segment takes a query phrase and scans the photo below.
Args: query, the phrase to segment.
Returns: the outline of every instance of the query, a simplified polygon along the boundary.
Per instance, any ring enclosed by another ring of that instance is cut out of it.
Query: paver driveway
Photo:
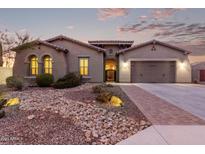
[[[135,85],[161,98],[172,104],[177,106],[201,118],[205,120],[205,85],[185,84],[144,84],[140,83]]]

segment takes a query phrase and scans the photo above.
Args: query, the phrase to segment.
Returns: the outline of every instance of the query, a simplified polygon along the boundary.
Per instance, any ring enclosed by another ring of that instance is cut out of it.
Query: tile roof
[[[92,41],[88,41],[89,44],[120,44],[127,45],[131,45],[135,42],[133,41],[119,40],[94,40]]]
[[[105,52],[106,50],[102,48],[94,46],[90,44],[85,43],[81,41],[77,40],[74,39],[63,35],[59,35],[59,36],[54,37],[44,41],[49,42],[50,42],[50,43],[56,40],[63,39],[76,43],[80,45],[82,45],[92,49],[97,50],[95,51]]]
[[[119,51],[117,54],[120,54],[131,50],[143,47],[150,44],[157,44],[168,47],[169,48],[177,50],[183,52],[185,54],[187,54],[192,53],[186,50],[172,45],[162,42],[161,42],[157,40],[152,40],[141,44],[135,45],[129,48],[124,49]]]

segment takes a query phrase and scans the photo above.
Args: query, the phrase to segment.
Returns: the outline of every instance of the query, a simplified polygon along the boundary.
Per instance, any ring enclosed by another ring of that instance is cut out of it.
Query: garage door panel
[[[174,82],[175,80],[175,62],[154,61],[153,61],[135,61],[131,62],[131,80],[132,82],[151,83],[163,83]]]

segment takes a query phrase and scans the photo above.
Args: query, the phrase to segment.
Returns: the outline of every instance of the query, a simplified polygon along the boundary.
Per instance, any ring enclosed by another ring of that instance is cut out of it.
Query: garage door
[[[152,83],[168,83],[175,82],[175,76],[176,66],[176,62],[174,61],[132,61],[131,64],[131,82]]]
[[[205,70],[200,70],[200,81],[205,82]]]

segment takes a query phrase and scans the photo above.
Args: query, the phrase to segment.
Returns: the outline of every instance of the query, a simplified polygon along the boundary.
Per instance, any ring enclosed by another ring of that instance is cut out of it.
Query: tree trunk
[[[3,65],[3,49],[1,41],[0,43],[0,67],[4,66]]]

